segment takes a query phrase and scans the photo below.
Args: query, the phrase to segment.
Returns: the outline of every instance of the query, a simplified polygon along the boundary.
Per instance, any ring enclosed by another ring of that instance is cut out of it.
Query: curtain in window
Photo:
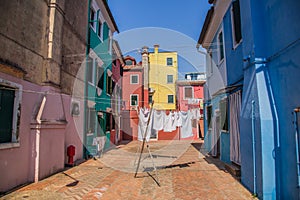
[[[235,163],[240,165],[241,161],[240,148],[240,134],[239,123],[241,107],[241,91],[239,91],[235,93],[230,95],[229,97],[230,109],[230,160]]]

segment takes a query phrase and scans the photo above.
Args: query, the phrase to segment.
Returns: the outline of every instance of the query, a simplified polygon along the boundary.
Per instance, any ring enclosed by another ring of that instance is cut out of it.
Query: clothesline
[[[158,131],[162,130],[165,132],[170,132],[175,131],[178,127],[180,128],[180,132],[181,138],[187,138],[193,136],[192,127],[192,120],[195,119],[199,120],[201,118],[200,109],[198,108],[186,111],[172,111],[168,113],[167,115],[165,110],[158,110],[154,109],[153,111],[153,115],[151,116],[148,108],[140,108],[139,111],[138,115],[139,119],[138,130],[138,140],[142,140],[143,138],[142,137],[144,133],[147,123],[150,117],[149,127],[147,132],[146,135],[146,141],[149,141],[150,137],[152,131]]]

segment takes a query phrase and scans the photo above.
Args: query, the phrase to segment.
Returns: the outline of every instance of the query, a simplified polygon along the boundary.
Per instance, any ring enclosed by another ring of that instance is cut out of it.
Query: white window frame
[[[210,77],[212,76],[213,72],[213,54],[212,49],[209,49],[207,55],[207,59],[205,60],[209,61],[207,63],[207,76]]]
[[[167,97],[167,103],[169,104],[174,104],[175,102],[175,98],[174,94],[168,94]],[[171,103],[169,101],[169,96],[173,96],[173,102]]]
[[[235,31],[234,24],[235,26],[234,18],[233,5],[231,5],[231,21],[232,35],[233,45],[233,49],[236,49],[242,41],[243,40],[241,37],[241,39],[237,44],[236,39]]]
[[[173,84],[174,82],[174,75],[172,74],[168,74],[167,77],[167,84]],[[169,82],[168,77],[171,76],[172,76],[172,82]]]
[[[184,100],[193,99],[194,97],[194,91],[192,86],[187,86],[183,87],[183,90]],[[187,88],[191,88],[192,90],[192,97],[190,98],[186,98],[185,92],[186,94],[185,89]]]
[[[222,27],[221,29],[218,33],[217,35],[217,39],[218,49],[217,47],[218,51],[218,62],[219,66],[223,61],[224,63],[225,55],[225,49],[224,36],[224,32]],[[221,33],[222,33],[223,53],[223,57],[221,60],[221,53],[220,44],[219,37]]]
[[[13,111],[12,126],[12,141],[8,143],[0,143],[0,149],[2,149],[18,147],[20,146],[19,139],[20,138],[17,138],[18,133],[18,129],[17,124],[18,124],[18,120],[20,120],[21,110],[20,111],[21,107],[22,97],[23,86],[19,84],[6,80],[0,78],[0,87],[3,86],[7,86],[15,89],[15,94]]]
[[[95,0],[93,0],[91,3],[91,7],[89,7],[95,11],[95,15],[93,20],[94,22],[93,21],[93,26],[91,26],[91,27],[97,35],[99,39],[100,39],[102,43],[103,41],[103,25],[105,21],[103,16],[97,3]],[[101,32],[99,36],[98,29],[98,22],[100,21],[102,25],[101,26],[101,31],[100,29]],[[98,14],[98,19],[97,17]]]
[[[131,94],[130,97],[130,106],[138,106],[139,104],[139,95],[137,94]],[[132,96],[137,96],[137,104],[136,105],[132,105]]]
[[[109,42],[108,47],[108,51],[111,56],[112,54],[112,44],[113,38],[111,30],[109,30],[109,38],[108,36],[109,41],[107,42]]]
[[[139,84],[139,75],[137,74],[131,74],[130,77],[130,84]],[[136,76],[137,78],[137,83],[133,83],[132,81],[132,77],[133,77]]]
[[[166,60],[166,65],[169,66],[173,66],[174,64],[174,62],[173,57],[167,57]],[[170,65],[168,65],[168,59],[172,59],[172,64]]]
[[[99,78],[98,75],[98,68],[102,67],[104,63],[97,55],[94,50],[90,48],[89,58],[90,57],[92,61],[92,67],[93,65],[92,71],[93,75],[92,73],[92,81],[91,83],[88,79],[88,83],[93,86],[96,86],[98,80],[95,80]],[[96,64],[96,60],[97,62],[97,67]]]

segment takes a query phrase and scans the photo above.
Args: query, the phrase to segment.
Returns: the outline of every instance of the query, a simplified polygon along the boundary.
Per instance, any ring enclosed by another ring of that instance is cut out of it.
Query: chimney
[[[154,53],[157,54],[158,52],[159,45],[157,44],[155,44],[154,47]]]
[[[146,46],[142,47],[142,66],[144,70],[144,89],[147,90],[148,90],[149,86],[149,59],[148,55],[149,55],[148,49],[150,49]]]

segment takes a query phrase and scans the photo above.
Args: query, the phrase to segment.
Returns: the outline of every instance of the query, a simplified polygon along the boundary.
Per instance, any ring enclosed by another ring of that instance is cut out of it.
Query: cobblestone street
[[[149,143],[158,174],[158,178],[152,170],[152,163],[149,156],[143,155],[140,170],[137,177],[134,179],[134,173],[136,166],[137,151],[139,142],[131,142],[125,145],[121,145],[107,152],[99,159],[91,159],[78,166],[74,167],[45,179],[37,183],[34,183],[19,189],[1,198],[2,199],[145,199],[210,199],[252,199],[251,194],[234,178],[228,173],[219,161],[205,155],[202,148],[202,141],[160,141]],[[159,186],[156,181],[161,185]]]

